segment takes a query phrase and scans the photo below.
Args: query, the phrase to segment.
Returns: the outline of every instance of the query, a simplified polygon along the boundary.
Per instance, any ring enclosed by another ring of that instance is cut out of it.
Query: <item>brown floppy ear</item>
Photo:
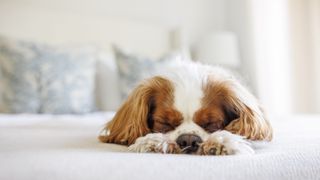
[[[260,106],[256,98],[245,88],[239,83],[235,80],[231,79],[226,81],[213,83],[217,88],[222,99],[222,104],[225,110],[230,113],[235,115],[231,115],[237,119],[230,120],[224,129],[236,134],[242,135],[248,139],[255,140],[264,140],[271,141],[273,132],[271,126]]]
[[[108,123],[104,129],[106,133],[105,135],[100,135],[99,137],[100,141],[107,143],[114,143],[126,145],[130,145],[134,143],[137,138],[145,135],[151,132],[150,128],[148,126],[148,117],[151,110],[155,107],[149,107],[155,105],[152,105],[151,101],[154,97],[156,93],[167,80],[161,77],[156,76],[152,78],[145,81],[137,87],[132,92],[124,103],[117,112],[112,120]]]

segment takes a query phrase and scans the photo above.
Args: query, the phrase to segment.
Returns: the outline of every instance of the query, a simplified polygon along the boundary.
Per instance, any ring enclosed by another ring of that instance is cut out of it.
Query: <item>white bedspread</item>
[[[97,137],[106,120],[111,118],[113,113],[97,113],[83,116],[67,115],[54,116],[50,115],[0,115],[0,180],[28,179],[33,180],[54,180],[58,179],[77,180],[87,179],[116,180],[126,179],[149,180],[164,179],[168,180],[187,179],[206,179],[210,180],[218,179],[320,179],[320,116],[292,116],[271,118],[275,130],[274,139],[272,143],[257,146],[256,155],[228,156],[215,157],[211,156],[144,154],[127,153],[123,146],[99,143]]]

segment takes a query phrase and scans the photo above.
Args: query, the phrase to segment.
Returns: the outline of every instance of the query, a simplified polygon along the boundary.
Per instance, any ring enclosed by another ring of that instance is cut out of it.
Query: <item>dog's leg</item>
[[[205,142],[201,144],[198,154],[205,155],[224,155],[243,154],[252,154],[255,152],[254,151],[250,145],[250,143],[241,136],[233,134],[227,131],[223,130],[224,131],[219,131],[212,133],[209,137]]]
[[[133,144],[128,147],[129,151],[134,152],[138,152],[143,153],[147,152],[158,153],[165,153],[178,154],[180,151],[180,149],[178,145],[174,141],[170,141],[164,134],[160,133],[151,133],[153,134],[148,134],[145,136],[137,138],[137,139],[134,144]]]

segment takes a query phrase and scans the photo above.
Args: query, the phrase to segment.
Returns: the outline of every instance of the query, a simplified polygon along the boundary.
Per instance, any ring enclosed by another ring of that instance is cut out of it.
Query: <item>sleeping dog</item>
[[[208,155],[217,155],[248,154],[255,153],[250,144],[251,141],[260,141],[264,140],[269,141],[272,139],[272,128],[257,100],[246,88],[227,71],[223,68],[204,65],[192,62],[180,62],[172,66],[164,73],[145,80],[138,85],[132,92],[124,103],[117,112],[114,117],[105,127],[104,133],[98,137],[102,142],[109,143],[115,143],[129,146],[129,151],[138,152],[177,153]]]

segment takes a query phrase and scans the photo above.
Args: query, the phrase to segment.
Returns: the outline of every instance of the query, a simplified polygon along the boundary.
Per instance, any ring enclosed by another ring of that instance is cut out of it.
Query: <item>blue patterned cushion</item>
[[[117,47],[113,47],[114,49],[119,75],[119,85],[121,96],[121,100],[124,101],[135,86],[139,83],[144,79],[156,74],[170,62],[178,58],[181,55],[173,53],[168,55],[163,58],[157,59],[146,58],[131,54],[122,50]]]
[[[52,113],[56,114],[65,113],[85,113],[94,110],[94,83],[95,65],[93,51],[87,48],[74,48],[52,47],[45,45],[30,42],[13,40],[4,38],[0,38],[0,83],[1,81],[0,93],[1,97],[0,102],[0,112],[7,113]]]

